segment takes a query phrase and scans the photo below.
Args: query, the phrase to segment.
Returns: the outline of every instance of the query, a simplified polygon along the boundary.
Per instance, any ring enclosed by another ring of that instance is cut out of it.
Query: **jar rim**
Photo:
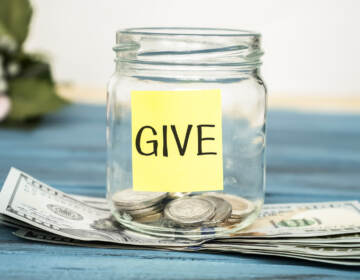
[[[261,35],[260,33],[248,30],[239,29],[217,28],[178,27],[140,27],[138,28],[131,28],[121,29],[117,31],[118,34],[139,35],[145,35],[168,36],[203,36],[226,37],[260,37]]]
[[[209,71],[212,69],[216,71],[231,71],[237,75],[244,72],[249,73],[259,68],[261,64],[260,58],[263,54],[260,46],[261,34],[255,32],[237,29],[203,28],[179,27],[146,27],[144,28],[130,28],[117,31],[116,36],[116,44],[113,48],[116,54],[116,59],[117,65],[132,71],[151,72],[152,76],[157,71],[165,71],[174,70],[191,72],[191,68],[195,71]]]

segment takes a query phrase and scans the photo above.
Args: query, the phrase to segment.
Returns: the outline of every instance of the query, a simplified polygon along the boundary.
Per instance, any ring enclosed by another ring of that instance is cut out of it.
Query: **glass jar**
[[[118,31],[116,35],[116,70],[108,84],[107,109],[107,198],[111,206],[112,213],[119,223],[134,230],[154,235],[191,238],[197,239],[228,235],[251,224],[259,214],[264,200],[265,184],[265,153],[266,89],[259,72],[261,63],[260,34],[244,30],[183,28],[135,28]]]

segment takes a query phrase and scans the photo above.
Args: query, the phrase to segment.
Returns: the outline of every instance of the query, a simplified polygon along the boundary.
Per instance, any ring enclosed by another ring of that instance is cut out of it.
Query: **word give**
[[[158,131],[155,130],[155,128],[149,125],[143,126],[140,128],[136,134],[135,142],[135,146],[138,153],[144,156],[158,156],[159,141],[162,137],[162,154],[165,158],[169,156],[168,148],[168,134],[171,134],[175,141],[180,156],[184,156],[187,148],[190,136],[195,133],[192,133],[194,125],[190,124],[187,127],[185,135],[182,142],[175,125],[170,125],[170,132],[168,133],[168,125],[162,125],[162,135],[159,137],[153,137],[158,135]],[[203,141],[213,141],[216,139],[213,137],[203,137],[205,127],[208,129],[216,127],[214,124],[202,124],[196,125],[197,137],[197,156],[210,155],[216,155],[218,152],[210,151],[203,151]],[[142,145],[143,141],[143,138],[145,138],[145,142],[151,146],[151,150],[146,152]],[[144,136],[150,134],[148,133],[152,134],[150,138]]]

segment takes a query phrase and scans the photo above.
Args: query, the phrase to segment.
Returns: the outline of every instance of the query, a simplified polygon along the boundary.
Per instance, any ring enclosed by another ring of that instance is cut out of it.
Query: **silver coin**
[[[242,221],[242,219],[234,219],[230,217],[230,219],[229,217],[226,221],[227,224],[233,224],[238,223]]]
[[[188,196],[192,193],[190,192],[172,192],[168,194],[169,198],[174,199],[181,198],[187,196]]]
[[[215,203],[209,200],[197,196],[195,197],[186,197],[177,199],[172,201],[165,206],[164,213],[165,217],[174,222],[180,225],[185,226],[194,226],[199,225],[206,221],[209,221],[215,214]]]
[[[141,217],[158,213],[162,211],[163,207],[163,205],[161,204],[156,204],[156,205],[146,208],[139,209],[133,210],[126,210],[127,213],[134,217]]]
[[[161,201],[159,202],[158,202],[150,204],[138,204],[131,206],[124,206],[120,204],[114,203],[115,207],[119,210],[128,211],[132,211],[146,209],[150,207],[156,207],[163,202]]]
[[[135,221],[137,222],[144,223],[153,223],[159,221],[162,217],[163,213],[162,212],[158,212],[160,213],[157,213],[145,216],[139,217],[135,217]]]
[[[117,192],[113,195],[112,199],[117,208],[132,210],[144,208],[148,207],[157,203],[161,201],[167,197],[168,192],[149,192],[135,191],[130,188]]]
[[[219,197],[208,195],[204,194],[206,195],[202,195],[203,198],[214,202],[216,206],[215,211],[215,215],[209,221],[205,222],[204,221],[204,225],[209,226],[215,226],[223,222],[228,218],[229,218],[232,212],[232,207],[230,203],[223,199]]]
[[[231,204],[232,208],[231,218],[238,218],[236,219],[242,218],[248,215],[254,211],[255,207],[253,203],[248,200],[238,196],[228,194],[212,192],[207,194],[209,195],[219,197],[225,200]]]

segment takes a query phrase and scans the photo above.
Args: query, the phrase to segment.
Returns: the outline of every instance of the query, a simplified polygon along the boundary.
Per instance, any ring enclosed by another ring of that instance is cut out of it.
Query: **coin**
[[[126,210],[127,213],[134,217],[141,217],[158,213],[163,210],[163,205],[161,204],[156,204],[153,206],[151,206],[147,208],[138,209],[134,210]]]
[[[201,196],[205,199],[213,201],[215,204],[215,215],[209,221],[205,222],[204,221],[204,225],[209,226],[215,226],[220,223],[224,221],[228,218],[229,218],[232,212],[232,208],[231,204],[222,198],[205,194]]]
[[[242,221],[241,219],[234,219],[230,218],[226,220],[227,225],[228,224],[231,224],[238,223]]]
[[[134,191],[130,188],[117,192],[113,195],[112,199],[115,205],[119,208],[126,210],[132,210],[145,208],[153,205],[163,200],[167,196],[168,192],[150,192]]]
[[[206,194],[209,195],[214,196],[222,198],[231,204],[232,208],[231,218],[242,218],[246,216],[255,210],[255,207],[253,203],[248,200],[238,196],[228,194],[211,192]]]
[[[196,196],[198,197],[186,197],[177,199],[172,201],[165,206],[164,213],[165,217],[179,225],[186,226],[194,226],[202,224],[205,221],[209,221],[215,214],[215,203],[209,200]]]
[[[144,223],[150,223],[158,221],[162,216],[162,212],[158,212],[160,213],[157,213],[141,217],[135,217],[135,221],[137,222]]]
[[[192,193],[190,192],[172,192],[168,194],[169,198],[174,199],[180,198],[183,197],[188,196]]]

